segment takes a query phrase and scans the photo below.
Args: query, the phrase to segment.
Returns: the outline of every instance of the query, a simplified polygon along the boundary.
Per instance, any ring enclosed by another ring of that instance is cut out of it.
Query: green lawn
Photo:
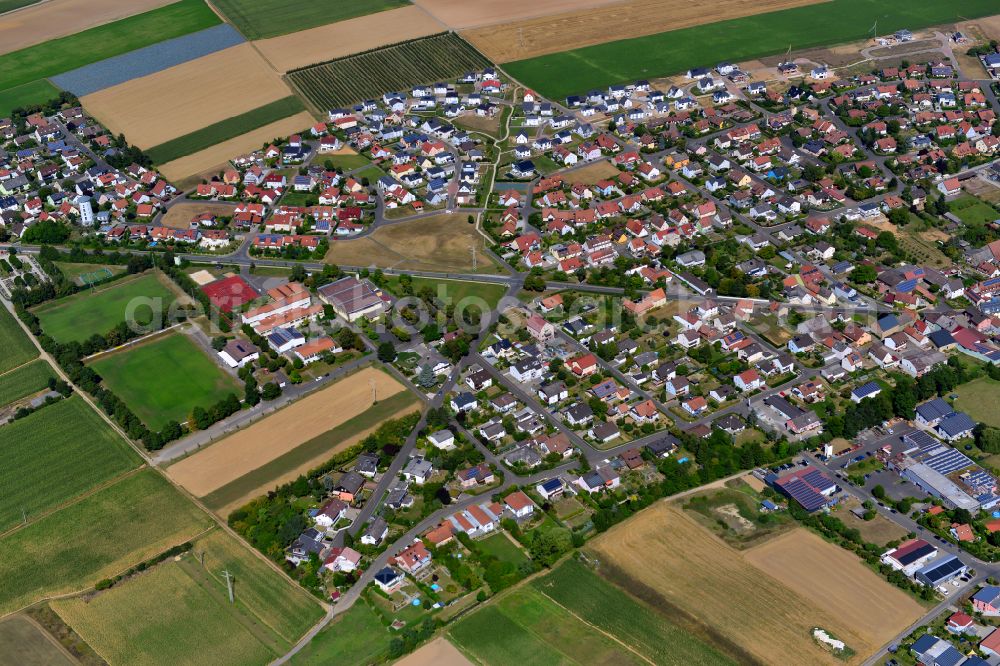
[[[996,14],[996,0],[965,0],[959,3],[943,3],[936,0],[833,0],[826,2],[596,45],[504,64],[505,70],[526,86],[556,100],[613,84],[680,73],[694,67],[710,67],[721,61],[743,61],[783,52],[790,47],[794,50],[859,40],[870,36],[872,26],[877,18],[879,34],[889,34],[901,28],[915,29]]]
[[[0,307],[0,348],[4,352],[0,357],[0,372],[4,372],[21,365],[37,357],[38,353],[37,349],[11,313],[6,308]]]
[[[354,175],[357,179],[362,181],[367,178],[370,184],[374,185],[382,176],[386,175],[383,171],[376,166],[372,165],[363,169],[355,174]]]
[[[179,493],[157,472],[148,469],[130,476],[26,527],[0,538],[0,613],[6,613],[47,596],[89,588],[102,578],[113,575],[191,538],[211,525],[211,519]]]
[[[949,210],[966,224],[971,225],[981,226],[1000,218],[1000,213],[989,203],[970,195],[963,195],[948,203]]]
[[[476,542],[476,546],[484,552],[493,556],[501,561],[510,563],[518,566],[531,560],[528,556],[503,533],[498,533],[487,538]]]
[[[98,484],[139,465],[140,459],[117,433],[78,396],[73,396],[0,428],[0,464],[3,492],[0,496],[0,532],[22,521],[24,514],[31,520],[39,514],[86,492]]]
[[[0,0],[0,14],[41,2],[40,0]]]
[[[491,310],[495,308],[507,289],[502,285],[460,280],[446,280],[412,276],[413,293],[418,294],[425,287],[432,289],[436,297],[447,299],[458,306],[465,298],[479,298],[486,302]],[[386,285],[388,289],[400,297],[399,276],[388,276]]]
[[[84,291],[69,297],[44,304],[33,311],[38,317],[44,332],[60,343],[86,340],[94,334],[104,335],[117,325],[126,320],[131,302],[137,305],[133,313],[140,323],[148,324],[154,303],[165,316],[176,297],[175,293],[161,281],[156,273],[148,273],[136,278],[123,279],[92,291]]]
[[[55,262],[60,271],[68,280],[76,282],[78,278],[82,275],[95,272],[103,269],[107,269],[114,275],[118,274],[124,271],[124,267],[116,265],[105,265],[85,263]]]
[[[59,89],[45,79],[39,79],[16,86],[0,90],[0,116],[8,116],[13,109],[27,107],[37,104],[42,104],[54,99],[59,95]]]
[[[387,628],[382,624],[378,615],[366,601],[361,599],[349,609],[317,634],[290,662],[295,665],[325,665],[335,663],[341,666],[361,666],[380,662],[387,654],[391,637]]]
[[[405,0],[366,0],[362,2],[344,2],[340,0],[215,0],[214,5],[249,39],[254,40],[286,34],[406,5]]]
[[[163,164],[173,160],[199,151],[277,121],[296,114],[305,109],[300,99],[294,96],[289,96],[207,126],[194,132],[176,138],[146,150],[147,155],[157,164]]]
[[[305,464],[332,449],[338,444],[380,424],[399,411],[416,402],[416,397],[409,391],[402,391],[378,402],[367,410],[351,418],[325,433],[305,442],[287,453],[255,469],[251,472],[228,483],[203,497],[204,504],[212,510],[217,510],[235,501],[257,488]]]
[[[0,101],[8,95],[20,97],[20,104],[46,102],[53,97],[51,85],[45,87],[39,80],[146,46],[210,27],[222,22],[203,0],[181,0],[173,4],[9,53],[0,56]],[[33,82],[32,98],[25,87],[13,94],[9,89]]]
[[[46,361],[40,359],[8,372],[0,376],[0,405],[6,405],[46,388],[50,377],[54,377],[55,373]]]
[[[1000,427],[1000,413],[993,410],[1000,400],[1000,382],[983,377],[961,385],[953,391],[958,397],[953,404],[955,410],[967,412],[975,421],[985,423],[991,426]]]
[[[359,154],[338,154],[336,155],[319,155],[316,162],[324,165],[328,162],[332,163],[334,168],[341,168],[344,172],[363,168],[371,163],[369,159],[363,155]]]
[[[91,365],[110,389],[127,404],[149,429],[158,430],[171,421],[186,422],[194,406],[207,408],[226,397],[228,393],[242,394],[242,390],[233,377],[226,373],[193,342],[182,333],[172,332],[149,341],[97,358]]]

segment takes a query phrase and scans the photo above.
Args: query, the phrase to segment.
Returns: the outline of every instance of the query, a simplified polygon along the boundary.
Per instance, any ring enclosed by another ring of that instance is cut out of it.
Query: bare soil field
[[[761,663],[844,663],[814,642],[810,632],[817,626],[836,636],[857,652],[852,662],[859,663],[882,642],[874,643],[852,626],[870,615],[862,609],[857,620],[833,614],[814,600],[815,595],[793,590],[748,562],[742,553],[730,547],[703,528],[681,510],[663,502],[641,512],[595,539],[591,546],[600,563],[599,573],[650,604],[693,633],[717,644],[734,646]],[[807,559],[801,566],[822,578],[822,573]],[[873,617],[876,625],[882,622],[881,617]],[[839,570],[831,569],[830,576],[836,576]]]
[[[516,2],[514,8],[496,2],[498,12],[488,12],[479,6],[459,0],[418,0],[418,4],[454,27],[463,29],[462,36],[493,60],[502,63],[608,42],[805,5],[815,4],[817,0],[714,0],[709,12],[704,5],[683,0],[629,0],[612,3],[587,2],[567,4],[563,13],[518,8],[526,1]],[[473,23],[473,17],[448,7],[455,4],[469,5],[479,10],[479,24]],[[509,21],[512,16],[523,20],[486,27],[492,22]],[[562,9],[560,2],[544,3],[547,9]],[[503,18],[493,21],[493,17],[501,13]],[[458,18],[466,19],[464,25]]]
[[[477,115],[474,113],[466,113],[454,119],[454,124],[463,128],[487,133],[495,137],[499,133],[500,113],[491,118]]]
[[[995,39],[1000,40],[1000,15],[981,18],[956,24],[956,29],[963,32],[968,36],[974,39],[982,38],[986,40]]]
[[[904,592],[888,583],[867,567],[853,554],[803,528],[798,528],[747,551],[743,554],[748,562],[796,592],[811,600],[816,606],[847,622],[865,641],[860,644],[847,643],[863,658],[891,639],[925,613],[924,607]]]
[[[472,662],[444,637],[439,637],[426,644],[407,656],[395,662],[395,666],[472,666]]]
[[[841,503],[832,513],[849,527],[858,530],[865,541],[884,546],[891,541],[900,540],[906,536],[907,530],[879,514],[869,521],[859,518],[850,511],[860,505],[860,501],[853,501],[848,503]]]
[[[284,137],[309,127],[316,121],[308,112],[303,111],[293,116],[288,117],[216,145],[212,147],[172,161],[161,166],[160,171],[165,177],[176,184],[190,180],[202,174],[210,174],[223,169],[229,160],[241,154],[261,148],[263,144],[277,137]]]
[[[565,173],[564,176],[568,183],[578,183],[586,185],[592,185],[601,180],[608,179],[617,176],[620,172],[608,160],[599,160],[599,161]]]
[[[190,221],[194,216],[206,213],[225,216],[232,215],[236,204],[212,202],[201,202],[199,203],[183,203],[172,206],[160,220],[161,225],[177,229],[189,229]]]
[[[445,29],[444,25],[418,6],[408,6],[334,23],[277,37],[257,41],[253,44],[277,71],[283,72],[388,45],[438,33]]]
[[[379,228],[369,236],[353,240],[332,240],[325,261],[341,265],[354,266],[368,266],[404,268],[415,270],[453,270],[472,271],[472,261],[470,247],[478,247],[478,272],[495,272],[496,268],[483,253],[484,239],[467,221],[466,216],[455,214],[441,214],[409,222],[402,222]]]
[[[990,203],[996,203],[1000,202],[1000,188],[984,178],[973,178],[964,182],[963,185],[968,192],[973,195]]]
[[[371,389],[369,383],[374,381],[377,393],[382,399],[403,391],[404,387],[387,374],[371,368],[367,368],[311,395],[196,453],[167,468],[168,475],[196,496],[201,497],[277,458],[307,441],[362,413],[371,406]],[[323,457],[328,458],[332,452],[327,450]],[[338,448],[349,446],[342,443]]]
[[[445,0],[415,0],[414,4],[424,9],[442,23],[455,30],[459,30],[506,23],[512,20],[521,20],[600,7],[622,5],[621,0],[548,0],[544,2],[533,0]]]
[[[114,133],[124,133],[130,142],[142,148],[149,148],[223,120],[288,96],[290,91],[278,74],[247,42],[141,78],[110,87],[82,98],[83,106]]]
[[[90,28],[154,9],[171,3],[177,0],[132,0],[125,2],[118,0],[49,0],[0,16],[0,55],[50,40],[79,32]]]

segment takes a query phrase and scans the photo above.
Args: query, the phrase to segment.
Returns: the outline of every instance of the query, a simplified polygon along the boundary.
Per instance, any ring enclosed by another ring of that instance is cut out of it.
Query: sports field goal
[[[113,274],[110,269],[103,267],[94,271],[84,273],[79,276],[79,279],[81,286],[87,286],[98,283],[111,278]]]

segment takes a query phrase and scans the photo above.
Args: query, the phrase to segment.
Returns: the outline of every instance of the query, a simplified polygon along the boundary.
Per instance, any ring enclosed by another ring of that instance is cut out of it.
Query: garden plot
[[[81,101],[85,109],[99,120],[113,133],[124,133],[130,143],[146,149],[287,96],[289,89],[250,44],[241,44],[83,97]]]
[[[187,62],[241,43],[244,39],[235,29],[225,23],[197,32],[162,42],[75,69],[50,78],[56,85],[79,96],[86,95]]]

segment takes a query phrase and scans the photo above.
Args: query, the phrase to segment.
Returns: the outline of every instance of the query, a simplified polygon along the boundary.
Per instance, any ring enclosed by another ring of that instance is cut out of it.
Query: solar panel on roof
[[[825,498],[808,485],[796,477],[782,486],[785,491],[807,511],[813,511],[818,509],[825,505]]]
[[[812,470],[801,476],[802,480],[820,492],[826,491],[836,485],[817,470]]]

